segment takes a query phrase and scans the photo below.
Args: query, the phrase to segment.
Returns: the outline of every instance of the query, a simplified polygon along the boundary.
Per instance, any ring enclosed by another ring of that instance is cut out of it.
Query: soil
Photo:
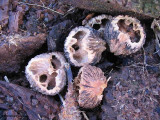
[[[3,120],[32,120],[41,119],[45,120],[58,119],[58,114],[60,111],[62,104],[58,95],[54,96],[46,96],[33,90],[30,86],[25,76],[25,67],[31,58],[39,54],[54,51],[58,51],[63,52],[64,43],[65,39],[69,33],[74,27],[82,25],[82,21],[91,13],[94,17],[103,13],[97,13],[93,14],[93,12],[87,10],[79,9],[69,5],[63,4],[62,0],[2,0],[0,3],[0,16],[4,16],[0,20],[0,48],[2,47],[2,43],[6,40],[1,37],[18,34],[22,36],[34,36],[43,33],[47,36],[43,45],[29,45],[28,49],[35,47],[33,52],[20,59],[18,57],[18,63],[14,70],[10,71],[11,68],[3,67],[0,68],[1,73],[0,74],[0,119]],[[143,20],[141,23],[145,29],[146,33],[146,41],[143,49],[134,54],[127,56],[115,56],[106,50],[102,55],[102,59],[96,66],[101,68],[107,78],[111,77],[107,87],[103,93],[104,97],[100,105],[93,109],[88,109],[78,108],[87,115],[81,114],[84,120],[88,117],[89,120],[160,120],[160,63],[159,65],[160,58],[156,52],[155,38],[154,33],[150,27],[153,20]],[[71,65],[74,78],[77,74],[79,69]],[[16,62],[16,59],[13,55],[8,55],[9,65],[13,58]],[[23,52],[20,50],[25,50],[26,55],[28,50],[16,48],[22,52],[14,52],[20,56]],[[63,98],[65,96],[66,88],[61,93]],[[2,53],[0,60],[2,60]],[[26,42],[24,45],[28,45]],[[19,46],[23,47],[23,44]],[[0,66],[3,66],[2,62]]]

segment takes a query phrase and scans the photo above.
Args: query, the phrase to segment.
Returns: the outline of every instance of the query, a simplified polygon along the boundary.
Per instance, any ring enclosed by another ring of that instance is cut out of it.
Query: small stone
[[[13,102],[13,97],[7,96],[6,100],[8,101],[6,102]]]
[[[140,113],[142,111],[140,109],[136,109],[135,112]]]
[[[49,109],[49,106],[48,105],[44,105],[45,110],[46,109]]]

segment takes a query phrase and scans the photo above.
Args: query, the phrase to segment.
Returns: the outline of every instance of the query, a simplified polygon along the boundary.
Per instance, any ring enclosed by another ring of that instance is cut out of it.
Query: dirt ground
[[[49,96],[43,95],[35,91],[31,88],[25,76],[25,67],[31,58],[39,54],[54,51],[58,51],[63,52],[64,45],[64,41],[68,34],[74,27],[82,25],[82,22],[91,11],[79,9],[69,5],[63,4],[62,0],[2,0],[0,3],[0,46],[0,120],[26,120],[30,119],[33,120],[37,119],[50,120],[52,119],[57,120],[62,104],[58,95],[54,96]],[[108,86],[105,90],[103,99],[100,105],[93,109],[86,109],[80,108],[80,111],[84,111],[89,120],[160,120],[160,63],[159,65],[160,58],[156,52],[155,47],[155,38],[154,33],[150,27],[152,20],[143,20],[141,22],[146,32],[146,41],[143,49],[134,54],[125,57],[123,56],[115,56],[111,53],[107,51],[103,52],[101,61],[95,65],[102,69],[106,77],[111,77]],[[73,76],[77,75],[79,68],[72,66]],[[61,93],[64,98],[67,86]],[[20,41],[7,41],[12,39],[10,38],[16,38]],[[102,13],[95,13],[94,16],[101,14]],[[82,114],[84,120],[87,118]],[[33,38],[36,42],[32,42]]]

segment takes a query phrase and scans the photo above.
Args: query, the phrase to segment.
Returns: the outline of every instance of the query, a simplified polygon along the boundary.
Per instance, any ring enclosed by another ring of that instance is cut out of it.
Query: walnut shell
[[[78,83],[79,81],[79,95],[78,100],[79,106],[83,107],[84,108],[93,108],[97,106],[101,101],[103,97],[103,91],[107,86],[107,81],[105,76],[104,75],[103,71],[101,69],[94,66],[88,65],[84,66],[80,69],[80,70],[77,77],[75,79],[75,83]]]
[[[142,48],[145,42],[145,40],[146,36],[143,28],[138,19],[132,17],[126,16],[122,16],[120,15],[116,17],[111,21],[106,24],[105,33],[104,37],[110,48],[110,51],[116,55],[128,55],[136,52]]]
[[[31,86],[32,87],[43,94],[50,95],[55,95],[61,91],[65,85],[66,83],[66,75],[64,67],[65,62],[66,63],[65,59],[61,53],[57,52],[53,52],[51,53],[46,53],[38,55],[31,59],[26,67],[25,74],[26,72],[26,76]]]
[[[103,37],[104,32],[106,24],[108,24],[106,23],[112,19],[112,16],[103,14],[98,16],[97,16],[91,19],[86,23],[88,24],[85,24],[85,27],[90,27],[98,31],[98,33],[99,31],[102,37]]]
[[[105,44],[107,43],[100,38],[98,36],[94,30],[84,27],[80,26],[81,27],[77,27],[72,30],[69,35],[66,39],[65,41],[64,48],[65,54],[66,56],[73,65],[78,66],[83,66],[87,64],[94,64],[98,62],[101,58],[101,53],[106,49]]]

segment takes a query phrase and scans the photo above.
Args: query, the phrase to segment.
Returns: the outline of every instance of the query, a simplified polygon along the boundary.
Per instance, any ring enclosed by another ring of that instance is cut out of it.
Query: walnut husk
[[[78,92],[79,90],[78,102],[80,107],[87,108],[93,108],[99,105],[103,97],[103,91],[107,86],[107,80],[105,76],[104,75],[103,71],[101,69],[94,66],[88,65],[84,66],[83,66],[80,70],[77,77],[75,79],[75,83],[80,83],[76,85],[80,86]]]

